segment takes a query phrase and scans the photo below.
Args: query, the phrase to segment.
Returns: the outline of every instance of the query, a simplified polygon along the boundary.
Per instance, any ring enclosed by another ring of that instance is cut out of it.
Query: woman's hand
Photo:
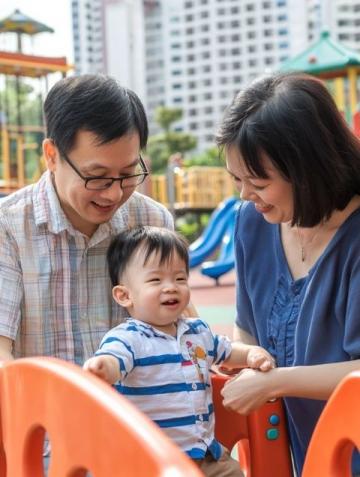
[[[276,370],[270,370],[266,373],[252,369],[244,369],[235,377],[226,383],[221,392],[224,398],[223,402],[224,406],[240,413],[246,415],[258,408],[274,397],[272,385],[272,375]]]

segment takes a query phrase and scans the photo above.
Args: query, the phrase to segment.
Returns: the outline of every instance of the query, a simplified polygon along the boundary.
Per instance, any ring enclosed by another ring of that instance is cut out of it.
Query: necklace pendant
[[[305,250],[303,246],[301,246],[301,258],[302,262],[304,262],[306,257],[305,256]]]

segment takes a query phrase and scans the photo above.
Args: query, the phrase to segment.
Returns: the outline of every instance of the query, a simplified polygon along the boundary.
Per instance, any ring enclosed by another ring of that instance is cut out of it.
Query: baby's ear
[[[125,308],[129,308],[132,304],[132,302],[130,298],[128,289],[123,285],[118,285],[114,287],[113,286],[112,293],[113,297],[116,302],[121,306]]]

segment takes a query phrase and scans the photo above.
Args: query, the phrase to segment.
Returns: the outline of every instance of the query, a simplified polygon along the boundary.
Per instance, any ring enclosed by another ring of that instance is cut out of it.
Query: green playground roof
[[[331,39],[328,31],[322,31],[320,39],[304,51],[295,57],[288,60],[281,66],[280,71],[300,71],[315,75],[320,75],[346,69],[351,66],[360,66],[360,55],[356,52]]]

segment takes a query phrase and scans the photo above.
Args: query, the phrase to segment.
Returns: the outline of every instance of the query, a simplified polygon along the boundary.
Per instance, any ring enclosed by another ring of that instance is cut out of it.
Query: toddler
[[[182,313],[189,303],[190,293],[188,282],[188,249],[184,240],[174,232],[166,229],[146,226],[125,231],[116,236],[109,248],[107,257],[115,302],[127,309],[129,316],[126,322],[114,328],[105,335],[95,356],[85,362],[84,368],[111,384],[146,414],[198,464],[204,474],[209,477],[242,476],[239,465],[214,437],[214,419],[210,373],[211,365],[221,365],[229,368],[250,367],[266,371],[275,366],[271,355],[263,348],[230,341],[227,337],[214,335],[207,324],[199,318],[182,318]]]

